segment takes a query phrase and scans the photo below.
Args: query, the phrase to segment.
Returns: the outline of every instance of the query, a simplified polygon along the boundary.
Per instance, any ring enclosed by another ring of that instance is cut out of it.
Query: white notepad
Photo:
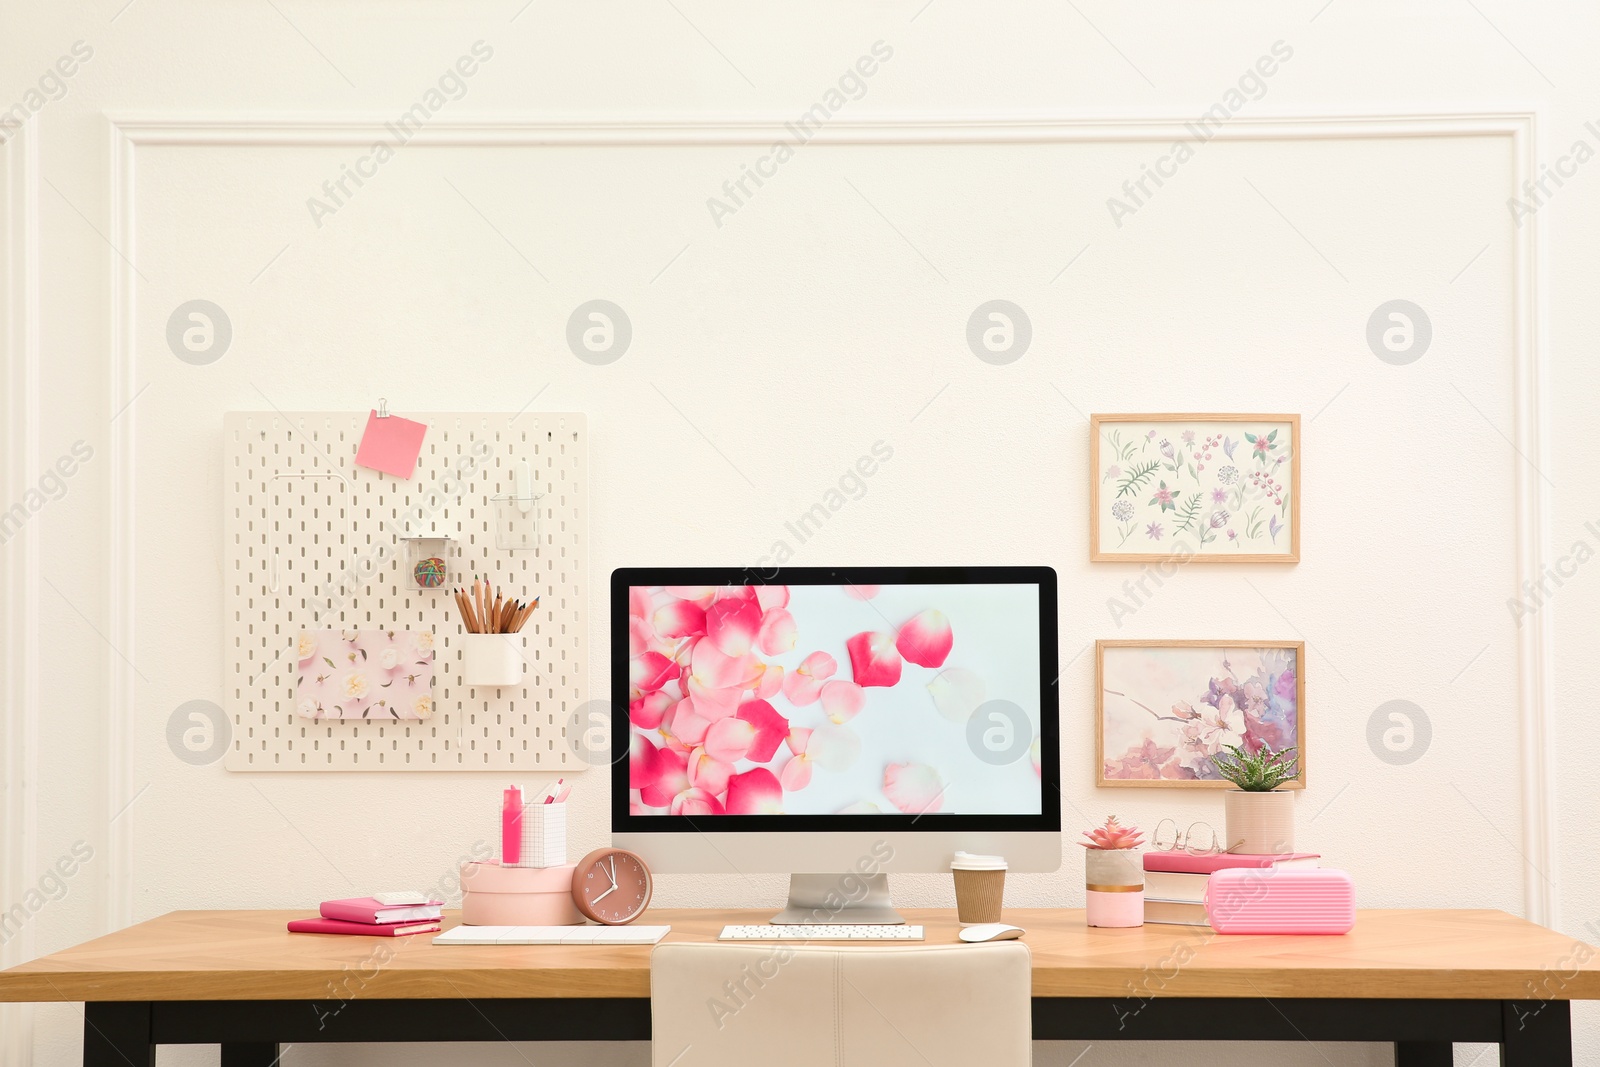
[[[434,938],[432,944],[441,945],[651,945],[658,943],[670,930],[670,926],[614,926],[592,925],[542,926],[472,926],[460,925]]]

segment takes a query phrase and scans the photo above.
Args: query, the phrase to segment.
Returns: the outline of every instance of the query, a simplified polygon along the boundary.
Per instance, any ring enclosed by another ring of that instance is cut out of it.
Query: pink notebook
[[[351,922],[322,918],[289,921],[287,927],[290,932],[379,936],[397,936],[438,931],[442,927],[438,920],[416,923],[403,923],[381,924]]]
[[[1204,855],[1195,855],[1178,851],[1154,851],[1143,854],[1144,870],[1175,873],[1210,874],[1220,870],[1239,868],[1300,867],[1316,867],[1320,860],[1320,855],[1311,853],[1291,853],[1272,855],[1228,853]]]
[[[431,901],[423,905],[388,906],[370,898],[353,898],[325,901],[319,906],[322,918],[362,924],[382,924],[439,920],[443,901]]]

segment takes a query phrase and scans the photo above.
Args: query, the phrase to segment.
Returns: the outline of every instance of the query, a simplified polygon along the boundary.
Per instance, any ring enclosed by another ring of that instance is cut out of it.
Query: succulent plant
[[[1299,773],[1297,749],[1290,747],[1275,752],[1268,744],[1252,754],[1238,746],[1226,745],[1224,751],[1210,756],[1220,775],[1244,792],[1265,792],[1274,790],[1280,785],[1297,777]]]
[[[1088,840],[1077,842],[1087,848],[1095,850],[1114,850],[1138,848],[1144,843],[1142,831],[1135,827],[1125,827],[1119,824],[1115,815],[1107,818],[1105,826],[1086,831],[1084,835]]]

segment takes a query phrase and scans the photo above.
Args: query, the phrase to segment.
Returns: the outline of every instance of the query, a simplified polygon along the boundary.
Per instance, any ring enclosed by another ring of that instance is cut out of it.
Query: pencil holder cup
[[[516,634],[464,634],[460,639],[462,643],[462,676],[465,684],[472,687],[507,687],[521,684],[524,664]]]
[[[535,804],[524,807],[521,825],[521,854],[518,862],[504,865],[513,868],[551,868],[567,864],[567,807],[565,803]]]
[[[515,494],[494,496],[492,500],[495,510],[495,536],[497,549],[512,551],[531,551],[538,547],[538,536],[541,494]]]

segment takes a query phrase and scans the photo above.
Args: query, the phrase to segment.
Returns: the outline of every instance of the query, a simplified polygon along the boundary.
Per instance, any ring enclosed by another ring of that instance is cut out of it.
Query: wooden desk
[[[1153,925],[1131,930],[1089,929],[1080,910],[1014,909],[1006,917],[1025,928],[1033,956],[1034,1036],[1039,1039],[1245,1039],[1394,1042],[1402,1067],[1446,1067],[1452,1041],[1500,1043],[1504,1067],[1570,1066],[1570,1000],[1600,998],[1600,950],[1496,911],[1363,911],[1352,934],[1339,937],[1221,937],[1204,928]],[[0,1001],[85,1001],[85,1067],[151,1067],[157,1043],[221,1043],[224,1067],[267,1067],[280,1044],[325,1041],[649,1039],[649,947],[549,946],[435,947],[428,935],[391,939],[289,934],[283,924],[305,911],[175,912],[0,973]],[[673,926],[669,941],[712,940],[724,924],[766,921],[768,911],[660,910],[640,921]],[[955,943],[957,926],[950,911],[912,909],[907,918],[926,927],[927,943]]]

